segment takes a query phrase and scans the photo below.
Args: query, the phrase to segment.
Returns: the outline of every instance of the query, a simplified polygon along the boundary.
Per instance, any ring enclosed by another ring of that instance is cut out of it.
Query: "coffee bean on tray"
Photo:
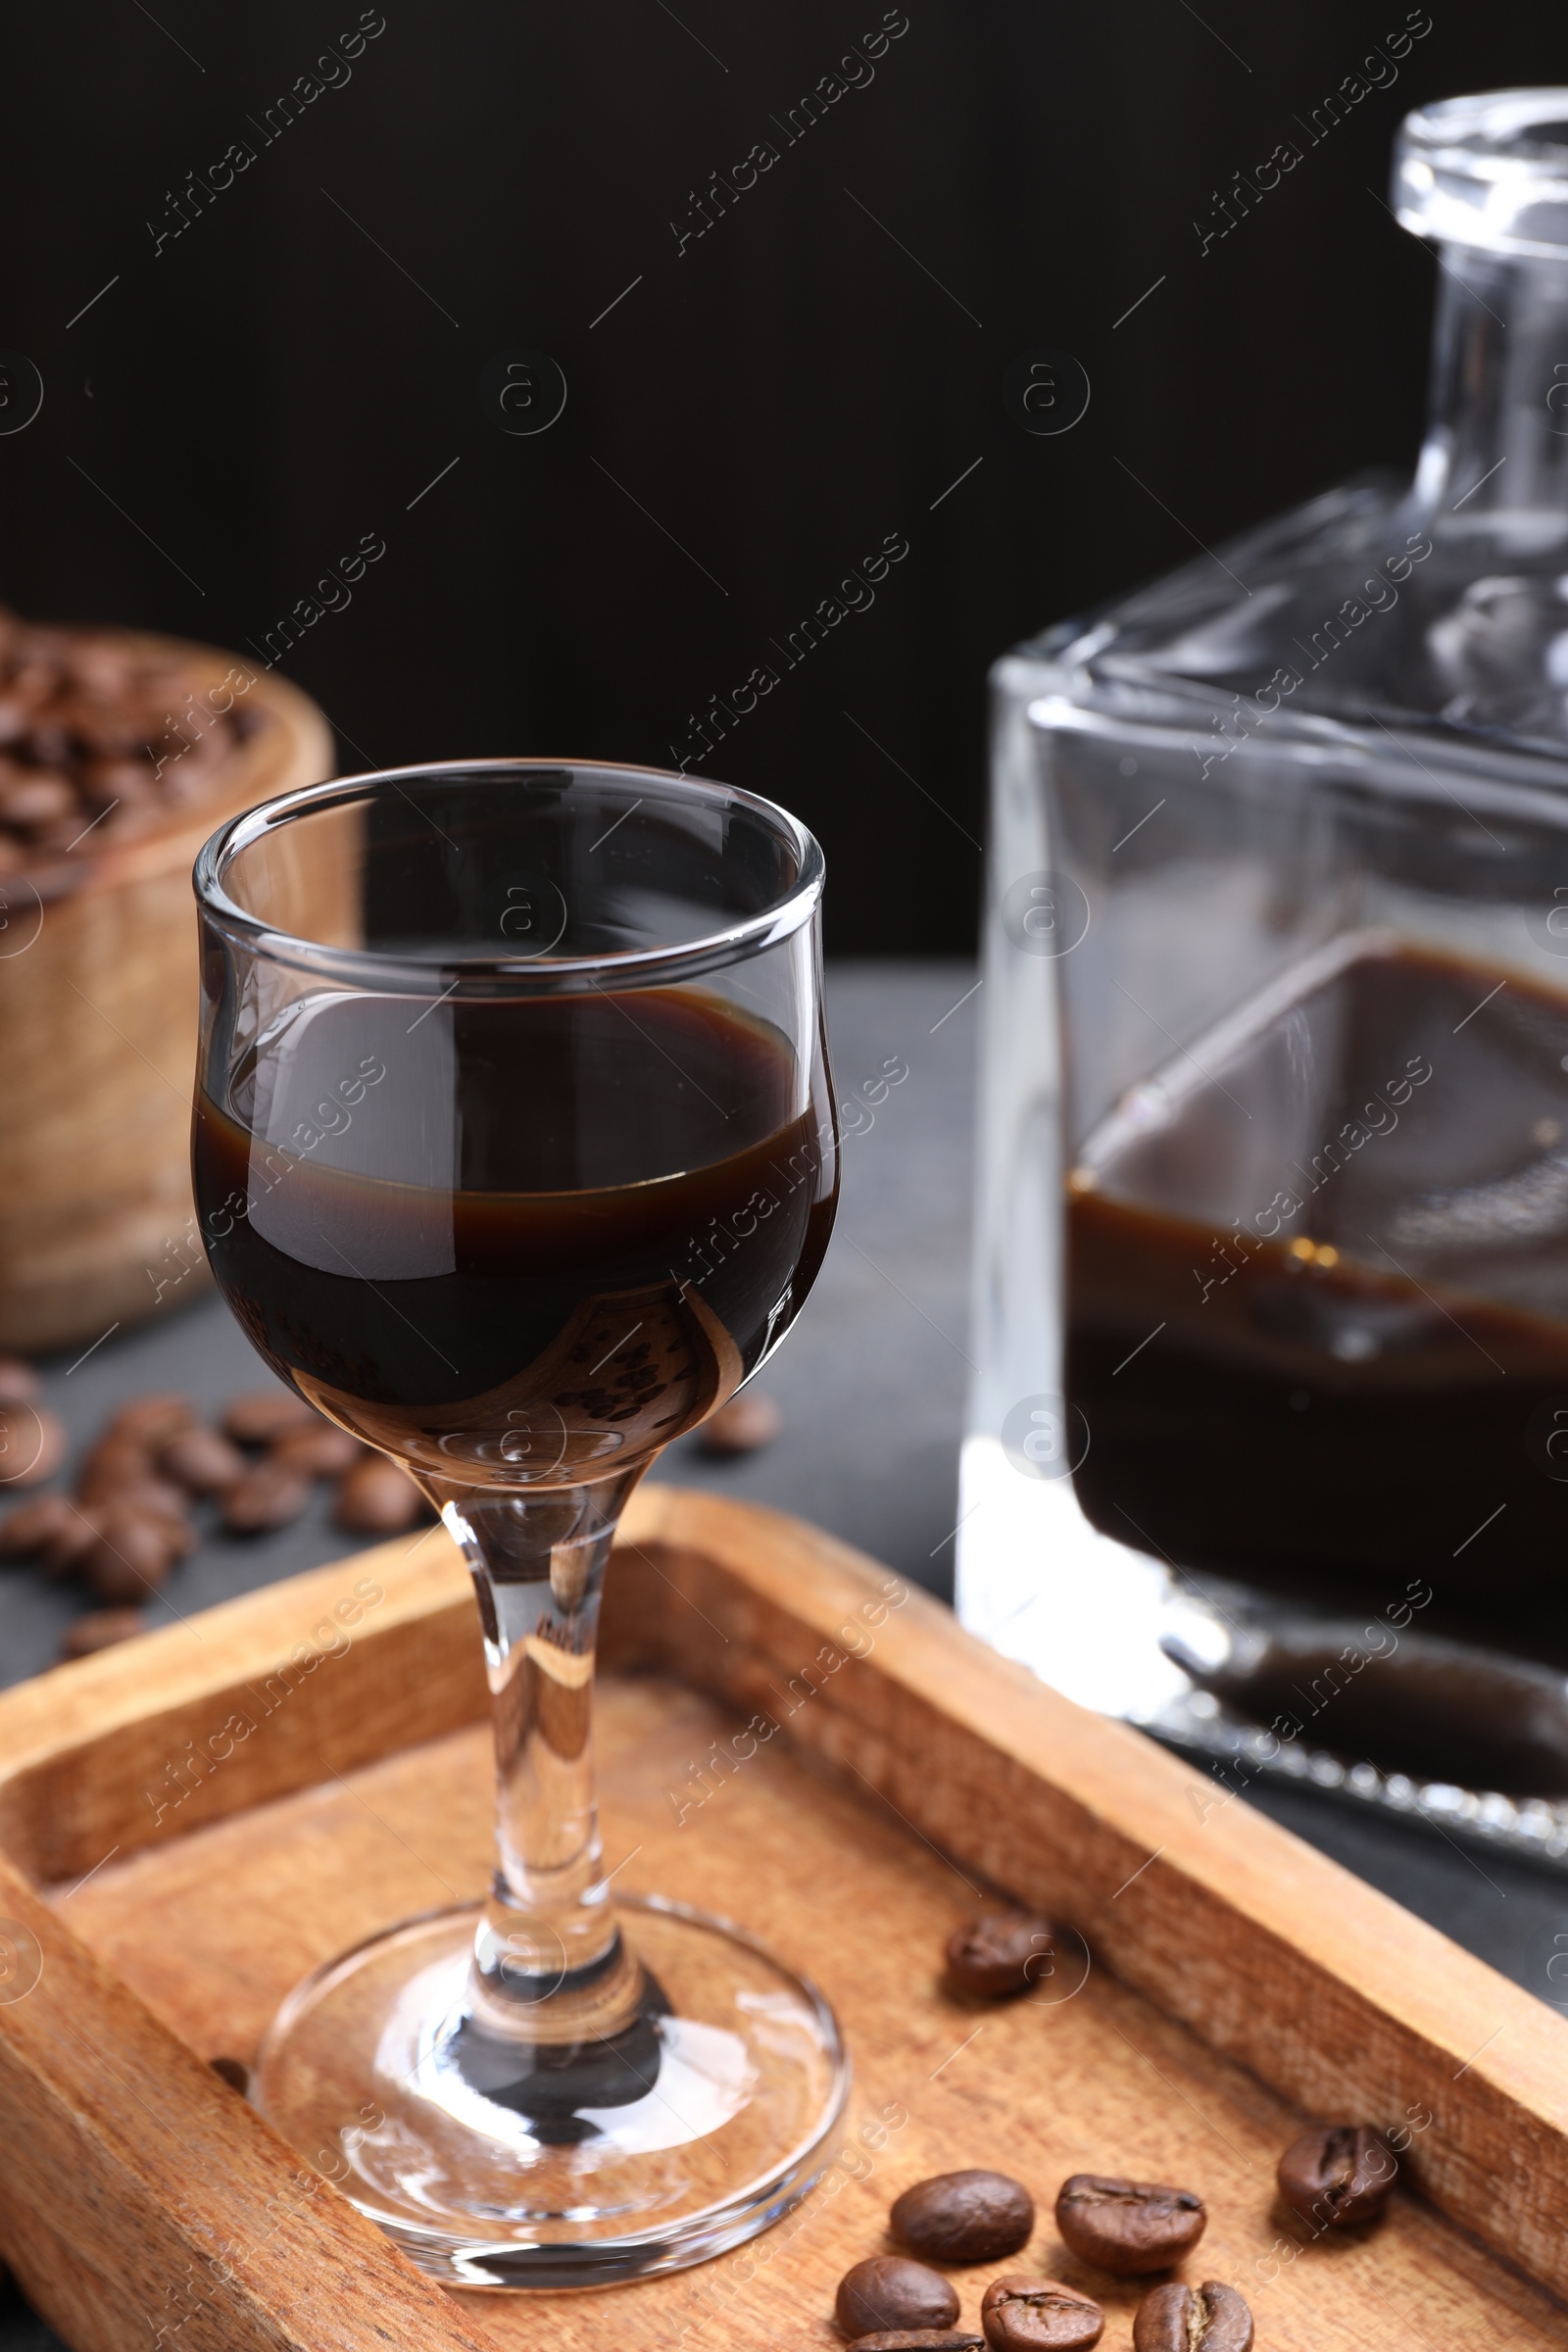
[[[123,1606],[91,1611],[79,1616],[67,1628],[60,1644],[61,1660],[78,1659],[132,1639],[148,1629],[139,1609]]]
[[[159,1450],[158,1466],[195,1495],[221,1494],[244,1478],[250,1465],[235,1444],[218,1432],[198,1425],[180,1431]]]
[[[389,1535],[414,1527],[428,1510],[427,1500],[406,1472],[386,1457],[372,1454],[355,1465],[339,1480],[332,1516],[339,1526],[355,1532]]]
[[[312,1492],[310,1481],[287,1464],[266,1459],[251,1466],[237,1483],[227,1489],[221,1498],[222,1525],[233,1533],[270,1532],[293,1522],[309,1507]]]
[[[699,1441],[704,1452],[722,1458],[741,1456],[764,1447],[775,1440],[784,1424],[781,1409],[772,1398],[764,1395],[746,1392],[731,1398],[703,1425]]]
[[[238,1445],[270,1445],[291,1432],[316,1427],[321,1418],[302,1398],[280,1389],[243,1394],[229,1401],[220,1420],[223,1434]]]
[[[1341,2125],[1318,2128],[1298,2139],[1280,2159],[1277,2178],[1284,2202],[1320,2229],[1349,2227],[1376,2219],[1384,2210],[1398,2167],[1396,2155],[1381,2133],[1367,2126]]]
[[[1012,1907],[988,1912],[965,1923],[949,1937],[946,1947],[947,1972],[952,1983],[962,1991],[988,1998],[1015,1997],[1030,1988],[1054,1955],[1055,1933],[1053,1923],[1041,1913]]]
[[[248,2095],[249,2082],[249,2069],[240,2061],[230,2056],[220,2055],[212,2058],[209,2062],[211,2070],[231,2088],[243,2096]]]
[[[984,2336],[957,2328],[898,2328],[872,2332],[852,2340],[847,2352],[984,2352]]]
[[[1015,2180],[991,2170],[971,2169],[929,2178],[905,2190],[892,2205],[890,2219],[893,2234],[913,2254],[934,2262],[960,2263],[994,2261],[1014,2254],[1027,2243],[1034,2230],[1035,2208],[1028,2190]]]
[[[1099,2343],[1105,2318],[1099,2303],[1062,2282],[1040,2275],[1007,2275],[992,2282],[982,2299],[981,2318],[986,2340],[993,2352],[1076,2352]]]
[[[835,2317],[844,2335],[853,2338],[902,2328],[950,2329],[957,2317],[960,2299],[949,2280],[925,2265],[902,2258],[881,2256],[859,2262],[845,2274],[836,2292]]]
[[[1057,2230],[1070,2250],[1084,2261],[1120,2276],[1138,2276],[1168,2267],[1181,2260],[1200,2238],[1206,2220],[1204,2204],[1195,2193],[1180,2188],[1101,2176],[1074,2175],[1063,2183],[1054,2205]]]
[[[274,1443],[270,1457],[312,1478],[337,1477],[364,1459],[367,1450],[362,1442],[333,1424],[318,1418],[316,1427],[293,1430]]]
[[[32,1366],[21,1358],[0,1355],[0,1407],[33,1402],[39,1392],[39,1379]]]
[[[1254,2340],[1251,2313],[1244,2298],[1229,2285],[1210,2280],[1196,2288],[1173,2281],[1153,2288],[1139,2305],[1134,2324],[1134,2352],[1250,2352]]]

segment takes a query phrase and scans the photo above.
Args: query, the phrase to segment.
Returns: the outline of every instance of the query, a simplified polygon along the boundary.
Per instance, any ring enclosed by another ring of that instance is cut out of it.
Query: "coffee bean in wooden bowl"
[[[951,2282],[926,2265],[900,2257],[881,2256],[853,2265],[840,2281],[835,2302],[835,2317],[843,2333],[851,2339],[899,2328],[949,2330],[958,2317],[959,2299]]]
[[[1021,1996],[1054,1963],[1056,1929],[1045,1915],[1021,1907],[997,1907],[964,1923],[951,1935],[944,1950],[948,1979],[957,1990],[983,1998],[998,1999]]]
[[[981,2307],[982,2328],[991,2352],[1084,2352],[1098,2343],[1104,2328],[1104,2312],[1095,2300],[1063,2282],[1041,2275],[1013,2274],[996,2279],[986,2288]]]
[[[0,612],[0,868],[7,894],[0,1072],[0,1348],[21,1351],[88,1344],[187,1299],[208,1280],[189,1190],[189,1106],[169,1076],[194,1067],[199,995],[194,987],[189,870],[201,843],[229,815],[332,772],[332,739],[318,709],[274,669],[205,647],[101,628],[42,626]],[[322,878],[322,921],[337,917],[333,881]]]
[[[935,2263],[992,2262],[1016,2253],[1029,2242],[1035,2224],[1035,2208],[1028,2190],[1017,2180],[991,2170],[969,2169],[929,2178],[905,2190],[893,2203],[889,2219],[894,2236],[912,2254]]]
[[[1206,2224],[1204,2202],[1192,2191],[1167,2185],[1082,2174],[1069,2177],[1058,2193],[1055,2206],[1056,2228],[1067,2246],[1079,2259],[1118,2276],[1140,2276],[1175,2265],[1197,2244]]]
[[[1175,2281],[1156,2286],[1144,2297],[1135,2316],[1133,2335],[1134,2352],[1250,2352],[1254,2338],[1252,2316],[1244,2298],[1232,2287],[1211,2279],[1195,2288]]]
[[[1398,2169],[1396,2155],[1381,2132],[1367,2126],[1339,2125],[1319,2127],[1295,2141],[1278,2162],[1278,2184],[1285,2203],[1319,2230],[1352,2227],[1379,2219],[1385,2209]]]

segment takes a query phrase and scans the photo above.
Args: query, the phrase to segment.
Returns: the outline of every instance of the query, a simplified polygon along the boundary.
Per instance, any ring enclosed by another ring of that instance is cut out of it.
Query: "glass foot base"
[[[641,2015],[614,2040],[545,2058],[475,2033],[464,2020],[479,1905],[440,1911],[385,1933],[312,1974],[284,2001],[258,2053],[251,2095],[272,2126],[432,2276],[467,2287],[586,2286],[679,2268],[720,2253],[767,2228],[822,2172],[851,2074],[834,2016],[819,1993],[731,1924],[659,1898],[622,1897],[617,1906],[649,1983]]]

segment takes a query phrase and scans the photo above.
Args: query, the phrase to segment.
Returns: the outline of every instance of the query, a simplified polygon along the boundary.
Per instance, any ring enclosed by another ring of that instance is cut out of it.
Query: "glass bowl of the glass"
[[[489,761],[395,771],[318,786],[249,812],[209,842],[196,867],[205,994],[192,1154],[202,1233],[218,1285],[260,1353],[303,1397],[416,1476],[473,1570],[494,1712],[499,1830],[489,1895],[384,1931],[319,1969],[286,2000],[259,2054],[254,2095],[296,2147],[344,2146],[343,2188],[434,2274],[477,2285],[586,2284],[695,2262],[762,2229],[816,2174],[848,2082],[833,2016],[808,1981],[738,1929],[654,1895],[612,1901],[593,1788],[590,1692],[600,1590],[617,1516],[642,1471],[754,1374],[792,1323],[820,1266],[837,1202],[838,1150],[820,1000],[821,852],[795,818],[749,793],[670,775],[584,763]]]

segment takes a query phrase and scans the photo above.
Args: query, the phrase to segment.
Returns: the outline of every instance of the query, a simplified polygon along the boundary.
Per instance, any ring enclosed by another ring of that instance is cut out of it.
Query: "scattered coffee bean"
[[[844,2276],[837,2291],[835,2310],[838,2325],[846,2336],[854,2338],[903,2328],[945,2330],[951,2328],[958,2314],[959,2298],[948,2279],[923,2264],[898,2257],[875,2257],[853,2266]]]
[[[88,1612],[77,1618],[67,1628],[60,1644],[60,1658],[66,1661],[81,1658],[134,1638],[147,1630],[141,1611],[132,1607],[115,1607]]]
[[[1298,2139],[1280,2159],[1277,2178],[1285,2203],[1319,2228],[1349,2227],[1376,2219],[1385,2208],[1397,2169],[1397,2158],[1382,2134],[1368,2126],[1342,2125],[1319,2128]]]
[[[1197,2289],[1174,2281],[1155,2287],[1141,2301],[1134,2321],[1133,2352],[1250,2352],[1254,2340],[1251,2313],[1244,2298],[1226,2283],[1206,2281]]]
[[[1035,2212],[1032,2197],[1020,2182],[998,2172],[974,2169],[929,2178],[906,2190],[893,2202],[890,2218],[893,2233],[911,2253],[934,2262],[960,2263],[994,2261],[1015,2253],[1027,2243],[1034,2230]]]
[[[1188,2190],[1107,2177],[1076,2175],[1064,2181],[1054,2205],[1057,2228],[1068,2248],[1081,2259],[1119,2276],[1137,2276],[1168,2267],[1181,2260],[1200,2238],[1207,2218],[1202,2200]]]
[[[987,2288],[981,2306],[982,2328],[992,2352],[1076,2352],[1099,2343],[1105,2318],[1100,2304],[1068,2285],[1046,2277],[1020,2274],[1000,2278]]]
[[[967,2332],[960,2328],[895,2328],[872,2332],[852,2340],[847,2352],[984,2352],[984,2339],[981,2334]]]
[[[247,2096],[249,2085],[249,2069],[240,2061],[230,2056],[220,2055],[212,2058],[209,2062],[211,2070],[221,2080],[242,2096]]]
[[[46,1536],[41,1548],[42,1565],[52,1577],[61,1577],[74,1572],[88,1549],[99,1537],[103,1518],[111,1507],[92,1504],[78,1506],[60,1496],[64,1509],[56,1525]]]
[[[195,1423],[195,1416],[189,1397],[175,1394],[153,1393],[133,1399],[117,1409],[107,1424],[101,1444],[122,1439],[153,1452]]]
[[[386,1457],[372,1454],[355,1465],[339,1481],[333,1513],[336,1524],[351,1531],[391,1535],[413,1527],[429,1511],[426,1499],[408,1474]]]
[[[76,1476],[77,1494],[85,1500],[118,1499],[129,1489],[156,1477],[151,1449],[134,1436],[110,1430],[98,1439],[83,1457]],[[182,1509],[186,1498],[183,1492],[168,1479],[162,1483],[173,1508]]]
[[[99,1531],[80,1556],[79,1567],[95,1596],[106,1605],[123,1605],[140,1601],[163,1586],[177,1555],[181,1539],[175,1525],[149,1512],[106,1508],[99,1517]]]
[[[15,1507],[0,1524],[0,1559],[17,1562],[36,1556],[50,1540],[74,1524],[77,1516],[65,1496],[54,1493]]]
[[[336,1477],[357,1465],[368,1452],[362,1442],[333,1424],[320,1420],[316,1427],[291,1432],[276,1442],[271,1450],[273,1458],[313,1478]]]
[[[741,1456],[764,1447],[777,1438],[784,1422],[781,1409],[771,1396],[745,1391],[725,1403],[703,1426],[699,1442],[704,1452],[721,1458]]]
[[[23,1402],[14,1406],[0,1405],[0,1475],[12,1490],[39,1485],[55,1475],[65,1458],[68,1443],[64,1425],[52,1411]]]
[[[158,1465],[193,1495],[221,1494],[234,1486],[247,1474],[248,1460],[235,1445],[217,1431],[194,1425],[173,1436],[159,1451]]]
[[[1027,1990],[1054,1954],[1055,1929],[1044,1915],[1018,1907],[982,1914],[954,1932],[945,1946],[948,1977],[961,1991],[989,1998],[1012,1997]]]
[[[320,1418],[312,1406],[288,1391],[276,1390],[247,1393],[228,1401],[221,1422],[222,1433],[237,1445],[271,1445],[293,1432],[318,1427]]]
[[[39,1392],[39,1379],[32,1366],[21,1358],[0,1355],[0,1407],[34,1402]]]
[[[222,1523],[230,1532],[247,1534],[273,1531],[291,1523],[305,1511],[311,1501],[311,1482],[288,1465],[265,1459],[248,1469],[240,1480],[226,1490],[221,1498]]]

